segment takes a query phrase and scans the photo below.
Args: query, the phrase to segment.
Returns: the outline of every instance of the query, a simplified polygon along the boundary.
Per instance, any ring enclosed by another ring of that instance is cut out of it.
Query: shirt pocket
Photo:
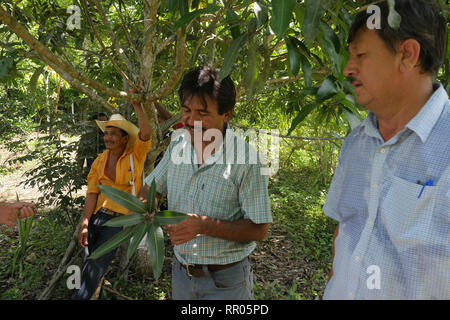
[[[213,218],[224,219],[228,218],[237,206],[239,205],[238,190],[230,180],[231,179],[225,179],[221,176],[214,174],[205,174],[200,184],[198,196],[199,196],[199,205],[202,212]]]
[[[428,242],[432,236],[433,217],[437,191],[437,186],[425,186],[408,181],[394,176],[390,187],[382,204],[381,218],[384,226],[390,237],[394,242],[413,245],[414,244]]]

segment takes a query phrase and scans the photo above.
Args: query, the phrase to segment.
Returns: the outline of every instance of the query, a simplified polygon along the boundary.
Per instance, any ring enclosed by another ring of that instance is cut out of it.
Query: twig
[[[112,293],[124,299],[129,300],[134,300],[136,299],[131,298],[120,293],[111,287],[110,288],[111,284],[107,281],[105,280],[103,289],[104,288],[107,291]]]

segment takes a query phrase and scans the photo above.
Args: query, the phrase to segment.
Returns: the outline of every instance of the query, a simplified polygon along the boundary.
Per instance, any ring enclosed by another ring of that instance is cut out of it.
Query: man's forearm
[[[84,207],[83,212],[82,224],[87,224],[96,207],[97,202],[98,194],[94,193],[90,193],[86,195],[85,203]]]
[[[150,139],[150,126],[147,118],[143,109],[142,104],[138,103],[140,104],[135,103],[133,106],[137,116],[139,129],[140,129],[140,137],[142,141],[146,141]]]
[[[202,227],[201,234],[232,241],[240,242],[261,241],[266,237],[269,225],[268,223],[260,224],[256,224],[250,220],[245,219],[241,219],[233,221],[214,219],[204,216],[200,216],[202,223]]]

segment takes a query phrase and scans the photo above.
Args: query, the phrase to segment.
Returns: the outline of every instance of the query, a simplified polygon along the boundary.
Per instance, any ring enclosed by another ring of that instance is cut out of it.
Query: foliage
[[[146,203],[141,202],[138,198],[133,195],[111,187],[102,185],[98,185],[101,191],[108,197],[117,203],[134,212],[124,216],[114,218],[106,222],[104,226],[117,227],[127,226],[122,231],[100,246],[89,256],[89,259],[96,259],[100,257],[132,238],[126,258],[130,259],[136,251],[141,240],[147,235],[148,247],[152,263],[153,272],[155,279],[158,279],[162,271],[164,260],[164,237],[161,225],[170,224],[175,224],[187,218],[187,214],[167,210],[159,211],[156,206],[156,185],[154,179],[149,189]]]
[[[25,173],[27,179],[22,183],[25,187],[29,186],[32,187],[37,186],[42,195],[39,199],[39,203],[43,206],[48,207],[56,207],[60,208],[64,215],[53,216],[56,222],[65,224],[68,223],[73,226],[77,223],[80,212],[78,209],[84,202],[84,196],[79,195],[78,193],[86,183],[86,178],[87,172],[80,174],[80,170],[74,158],[74,154],[78,147],[77,141],[65,141],[62,134],[61,130],[67,130],[66,126],[67,120],[63,117],[53,123],[53,127],[57,132],[54,134],[40,136],[36,139],[34,149],[27,154],[15,158],[9,162],[21,164],[33,160],[37,162],[37,166]],[[9,146],[11,148],[16,148],[17,143]],[[27,137],[22,138],[27,140]]]
[[[33,225],[33,218],[27,218],[25,219],[18,219],[19,241],[18,247],[14,250],[12,262],[10,270],[11,275],[15,275],[17,271],[20,279],[23,275],[23,263],[25,259],[30,248],[30,246],[28,243]],[[19,202],[19,198],[16,192],[17,201]],[[17,213],[19,216],[20,212],[18,209]]]

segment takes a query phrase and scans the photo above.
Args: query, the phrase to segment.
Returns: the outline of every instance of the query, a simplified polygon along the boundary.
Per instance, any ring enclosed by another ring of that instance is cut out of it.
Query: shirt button
[[[386,151],[386,149],[385,148],[381,148],[380,151],[380,153],[384,154]]]
[[[350,292],[348,296],[351,298],[355,297],[354,296],[354,294]]]
[[[375,184],[374,187],[375,190],[378,190],[378,184]]]
[[[359,262],[360,261],[360,257],[358,256],[356,256],[355,259],[356,262]]]

